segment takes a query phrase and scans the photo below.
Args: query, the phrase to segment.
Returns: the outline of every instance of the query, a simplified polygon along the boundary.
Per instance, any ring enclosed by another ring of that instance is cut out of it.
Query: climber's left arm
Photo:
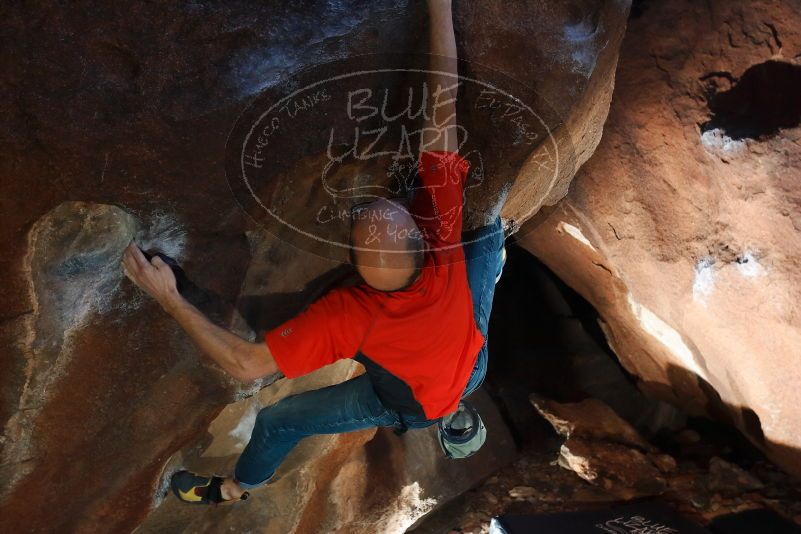
[[[208,318],[182,297],[177,290],[175,277],[170,267],[156,255],[150,263],[135,244],[131,244],[126,250],[123,256],[123,269],[127,277],[157,301],[183,328],[202,351],[209,356],[234,378],[243,382],[250,382],[258,378],[276,373],[278,368],[268,346],[264,343],[252,343],[212,323]]]
[[[451,0],[428,0],[430,45],[429,72],[427,82],[429,93],[428,104],[424,119],[421,143],[421,151],[441,151],[456,152],[458,148],[456,112],[456,101],[458,89],[458,74],[457,51],[453,25]]]

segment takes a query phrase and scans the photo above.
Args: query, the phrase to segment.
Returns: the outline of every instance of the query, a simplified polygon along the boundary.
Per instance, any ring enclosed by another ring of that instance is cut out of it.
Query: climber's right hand
[[[181,297],[177,289],[175,276],[171,268],[158,256],[154,256],[151,261],[147,260],[142,252],[135,243],[131,243],[124,251],[122,262],[123,273],[141,289],[156,300],[169,313],[180,301]]]

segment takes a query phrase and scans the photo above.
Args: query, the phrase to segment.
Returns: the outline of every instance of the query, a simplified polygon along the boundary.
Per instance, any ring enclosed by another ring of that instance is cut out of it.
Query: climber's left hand
[[[131,281],[161,304],[165,311],[169,312],[181,298],[177,290],[175,275],[172,270],[161,258],[155,256],[149,262],[135,243],[131,243],[124,252],[122,262],[123,272]]]

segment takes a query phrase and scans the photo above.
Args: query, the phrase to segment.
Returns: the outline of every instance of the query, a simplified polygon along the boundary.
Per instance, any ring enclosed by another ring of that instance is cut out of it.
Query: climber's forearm
[[[430,52],[433,56],[430,64],[431,70],[457,74],[457,53],[450,0],[428,0],[429,10]],[[448,75],[434,79],[449,87],[456,81]]]
[[[428,112],[424,124],[422,145],[425,150],[444,150],[457,151],[456,122],[456,101],[458,81],[457,55],[450,0],[429,0],[428,4],[430,20],[430,59],[428,80],[429,92]]]
[[[214,324],[199,311],[179,295],[166,309],[170,314],[184,329],[200,349],[222,367],[229,374],[240,381],[249,382],[261,377],[276,373],[278,369],[266,343],[251,343],[232,333]]]

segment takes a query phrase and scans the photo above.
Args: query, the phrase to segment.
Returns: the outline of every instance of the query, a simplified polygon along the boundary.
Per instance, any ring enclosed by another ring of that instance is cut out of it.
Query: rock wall
[[[554,208],[537,216],[523,229],[521,242],[598,309],[609,343],[627,369],[639,378],[641,389],[699,414],[709,414],[736,425],[787,470],[801,476],[801,396],[801,331],[799,267],[801,259],[801,127],[801,3],[796,1],[706,2],[677,1],[637,3],[621,55],[612,107],[600,146],[572,183],[569,195]]]
[[[295,313],[343,275],[342,267],[318,249],[301,250],[267,233],[245,214],[226,177],[226,142],[237,118],[255,98],[310,67],[368,52],[425,52],[426,12],[421,2],[358,0],[302,3],[274,0],[264,3],[213,4],[176,2],[3,7],[0,155],[3,209],[0,305],[2,455],[0,461],[0,530],[36,532],[99,532],[166,531],[256,528],[264,532],[313,531],[373,532],[376,524],[398,531],[430,507],[471,484],[483,472],[472,463],[441,466],[430,433],[417,433],[401,440],[383,433],[366,432],[308,440],[283,472],[280,507],[271,509],[267,489],[245,513],[215,510],[174,510],[171,500],[142,523],[160,503],[169,470],[182,465],[225,471],[241,449],[255,408],[287,394],[339,381],[359,370],[339,365],[298,381],[259,384],[245,391],[203,360],[185,335],[155,304],[122,279],[117,267],[120,250],[132,236],[145,248],[157,248],[180,260],[192,281],[188,298],[217,321],[251,338]],[[520,220],[562,196],[575,170],[597,145],[610,100],[617,57],[629,6],[625,1],[574,0],[536,3],[458,2],[454,11],[460,54],[473,67],[462,74],[491,77],[495,71],[525,86],[525,98],[541,105],[550,137],[535,144],[498,144],[475,109],[461,109],[461,121],[477,132],[473,148],[486,155],[486,189],[468,198],[472,225],[507,197],[507,216]],[[300,168],[293,159],[285,178],[311,197],[318,189],[307,170],[321,155],[310,148]],[[495,445],[476,460],[489,469],[511,457],[511,445],[501,425],[494,434]],[[307,133],[327,126],[319,116],[304,123]],[[376,492],[372,483],[382,476],[385,484]]]

